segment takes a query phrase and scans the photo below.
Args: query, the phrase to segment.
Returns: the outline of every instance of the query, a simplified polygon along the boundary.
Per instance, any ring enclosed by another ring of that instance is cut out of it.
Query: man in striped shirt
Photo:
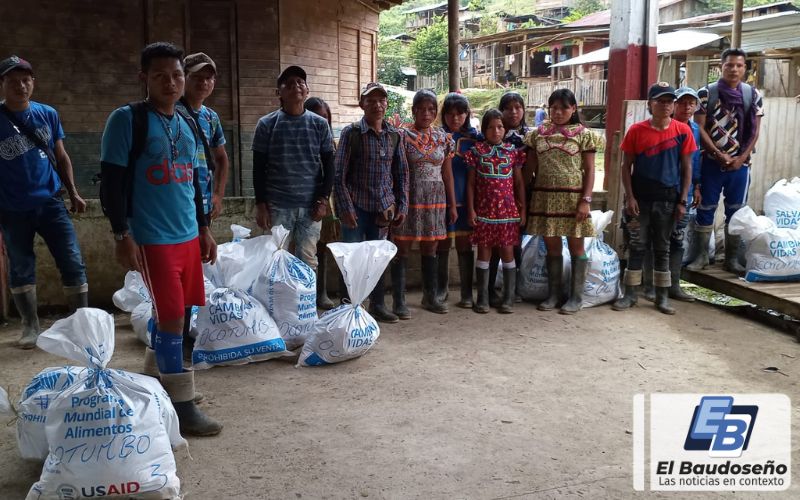
[[[344,242],[385,239],[387,235],[386,227],[390,224],[399,225],[405,220],[408,204],[408,166],[400,134],[384,118],[388,104],[388,95],[384,87],[376,83],[368,83],[361,93],[359,105],[364,111],[364,116],[360,121],[347,126],[342,130],[335,161],[335,202],[336,212],[342,223],[342,236]],[[381,278],[370,296],[369,312],[379,321],[391,323],[398,322],[398,317],[385,308],[383,280]]]
[[[725,195],[725,269],[736,274],[744,274],[744,268],[738,261],[738,251],[741,245],[741,237],[728,234],[727,223],[735,212],[746,204],[749,184],[751,155],[758,139],[760,124],[763,112],[761,95],[756,89],[743,82],[746,72],[745,51],[733,48],[722,52],[722,79],[698,91],[700,106],[695,115],[695,121],[699,124],[704,155],[701,170],[700,204],[697,211],[693,253],[699,256],[686,267],[692,270],[701,270],[709,263],[708,248],[714,217],[721,193]]]

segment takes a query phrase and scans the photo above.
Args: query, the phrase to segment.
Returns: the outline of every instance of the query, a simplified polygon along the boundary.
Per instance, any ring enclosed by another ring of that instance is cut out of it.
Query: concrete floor
[[[528,304],[518,304],[514,315],[480,315],[453,307],[449,315],[436,315],[414,308],[415,319],[383,327],[376,347],[363,358],[328,367],[295,369],[289,362],[274,360],[255,365],[211,369],[198,373],[198,387],[208,396],[202,407],[226,425],[219,437],[190,440],[191,460],[184,451],[176,454],[187,499],[219,499],[372,498],[379,499],[700,498],[734,497],[732,493],[681,494],[634,493],[631,468],[632,396],[637,393],[668,392],[780,392],[795,400],[793,434],[800,435],[797,401],[800,376],[800,351],[794,337],[703,304],[678,304],[677,316],[663,316],[644,300],[638,308],[622,313],[603,307],[585,310],[573,317],[540,312]],[[40,351],[21,352],[12,346],[19,333],[14,325],[0,328],[0,382],[15,398],[38,369],[62,363],[56,358]],[[0,426],[0,498],[23,498],[41,468],[18,458],[13,426]],[[127,326],[126,316],[118,315],[118,338],[112,367],[137,370],[142,347]],[[796,480],[787,493],[735,493],[736,498],[800,498],[800,486]],[[800,464],[800,448],[794,441],[793,463]],[[767,366],[778,366],[785,375],[761,371]],[[410,294],[411,304],[419,304],[419,294]]]

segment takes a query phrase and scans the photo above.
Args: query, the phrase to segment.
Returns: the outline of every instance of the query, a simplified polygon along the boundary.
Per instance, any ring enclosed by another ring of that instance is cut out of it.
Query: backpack
[[[361,158],[361,146],[362,146],[360,138],[361,132],[360,121],[352,123],[348,138],[348,146],[350,157],[350,165],[358,165]],[[395,130],[388,131],[390,139],[392,155],[393,155],[400,141],[400,134]]]
[[[706,111],[711,110],[713,113],[719,100],[719,94],[718,81],[707,85],[708,93],[708,98],[706,106]],[[748,114],[753,103],[753,97],[754,91],[753,87],[746,83],[742,82],[742,90],[743,102],[745,114]]]
[[[145,150],[149,128],[148,112],[149,104],[145,101],[137,101],[128,104],[132,113],[132,141],[126,170],[125,193],[127,200],[127,215],[132,217],[133,191],[134,180],[136,162]],[[174,111],[188,123],[194,134],[196,141],[198,135],[202,137],[204,148],[207,142],[194,118],[186,113],[180,106],[176,106]],[[110,195],[114,197],[115,193],[104,193],[102,178],[99,174],[97,178],[100,184],[99,197],[104,214],[106,214],[105,201]]]

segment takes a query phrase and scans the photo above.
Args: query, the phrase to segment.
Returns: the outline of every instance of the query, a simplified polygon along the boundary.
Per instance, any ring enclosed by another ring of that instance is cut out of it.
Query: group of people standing
[[[333,140],[331,110],[322,99],[311,97],[306,71],[291,65],[276,79],[280,108],[258,120],[252,146],[257,225],[266,230],[280,223],[289,230],[294,253],[319,274],[318,305],[324,309],[335,306],[327,293],[325,243],[339,239],[346,242],[392,238],[399,250],[391,265],[392,307],[387,307],[382,279],[370,296],[369,312],[380,322],[394,322],[411,318],[405,293],[409,253],[414,242],[420,246],[424,310],[447,314],[450,249],[455,242],[461,286],[458,306],[486,314],[492,306],[502,313],[513,313],[523,231],[545,238],[550,295],[537,308],[571,314],[579,311],[588,267],[583,238],[595,236],[590,216],[597,137],[581,123],[574,94],[565,88],[554,91],[537,127],[526,126],[524,99],[515,91],[503,95],[497,107],[482,114],[480,132],[470,125],[472,112],[466,96],[450,92],[440,105],[434,92],[417,91],[412,104],[413,124],[398,130],[385,120],[389,96],[382,85],[373,82],[361,89],[359,103],[364,117],[342,129],[337,147]],[[193,372],[183,368],[183,351],[192,306],[205,304],[201,263],[216,261],[216,244],[208,227],[221,212],[229,163],[219,116],[203,103],[215,89],[216,65],[205,53],[185,55],[171,43],[157,42],[142,49],[139,78],[147,90],[147,99],[118,107],[108,118],[101,144],[101,205],[111,224],[117,261],[126,269],[140,271],[152,297],[156,324],[145,359],[146,371],[159,378],[172,399],[184,434],[217,435],[223,426],[198,409]],[[660,83],[651,88],[647,99],[652,118],[633,126],[624,138],[622,179],[626,195],[624,222],[630,247],[624,294],[612,307],[621,311],[637,303],[639,285],[650,276],[657,308],[666,314],[674,313],[667,298],[687,299],[679,287],[683,232],[690,204],[698,207],[695,268],[708,264],[708,235],[721,190],[725,193],[727,218],[745,202],[750,156],[758,136],[762,100],[756,90],[741,82],[745,71],[744,52],[730,48],[722,54],[722,80],[697,92]],[[85,267],[61,191],[68,193],[73,213],[85,210],[86,204],[77,192],[58,114],[53,108],[30,100],[35,82],[31,63],[15,56],[0,62],[0,76],[4,101],[0,106],[0,160],[5,180],[0,185],[0,225],[9,253],[11,290],[23,323],[22,348],[34,347],[39,329],[36,311],[34,234],[41,234],[55,258],[71,309],[88,305]],[[568,299],[562,297],[563,236],[573,259]],[[735,238],[727,236],[726,267],[737,272]],[[493,287],[498,269],[503,269],[502,295]]]

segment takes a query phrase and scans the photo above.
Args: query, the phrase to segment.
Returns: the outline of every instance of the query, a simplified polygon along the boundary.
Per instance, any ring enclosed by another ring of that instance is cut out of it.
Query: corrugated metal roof
[[[800,48],[800,12],[794,11],[788,11],[742,20],[742,49],[748,52],[760,52],[771,49],[785,49]],[[732,31],[732,22],[714,24],[701,30],[728,36]]]

